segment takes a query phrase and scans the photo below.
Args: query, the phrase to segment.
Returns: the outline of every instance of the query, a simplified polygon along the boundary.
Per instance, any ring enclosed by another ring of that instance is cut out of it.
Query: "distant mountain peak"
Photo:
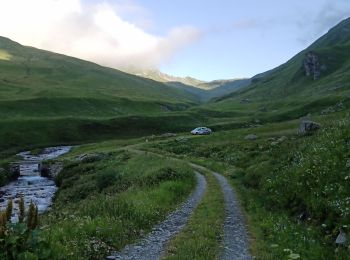
[[[146,69],[131,67],[127,67],[125,68],[121,68],[122,71],[142,77],[151,79],[157,81],[166,83],[169,82],[178,82],[187,85],[196,87],[201,84],[205,83],[207,82],[188,76],[184,77],[180,77],[174,76],[164,73],[157,69]]]

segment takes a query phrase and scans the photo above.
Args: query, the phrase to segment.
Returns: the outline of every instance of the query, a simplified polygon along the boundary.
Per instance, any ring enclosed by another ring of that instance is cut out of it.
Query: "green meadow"
[[[238,194],[248,225],[251,241],[251,254],[259,259],[349,259],[349,239],[344,245],[337,245],[335,241],[340,232],[350,235],[350,82],[350,20],[346,19],[308,48],[277,68],[252,78],[250,85],[238,89],[232,93],[203,103],[194,92],[100,66],[84,61],[20,45],[5,38],[0,38],[0,186],[14,178],[9,172],[10,162],[15,161],[14,155],[21,150],[32,150],[55,145],[76,145],[70,153],[58,159],[65,166],[55,179],[58,188],[51,211],[40,216],[40,224],[37,230],[25,230],[9,224],[4,235],[0,232],[0,257],[6,259],[103,259],[112,252],[138,240],[184,201],[195,188],[194,170],[187,163],[194,162],[207,168],[204,174],[208,183],[207,191],[184,229],[169,243],[164,259],[216,259],[219,255],[223,232],[222,225],[224,219],[223,198],[218,184],[209,171],[216,171],[226,176]],[[323,68],[318,79],[306,76],[303,61],[309,50],[316,54]],[[320,123],[320,129],[303,135],[297,132],[303,118]],[[214,132],[208,136],[190,136],[189,131],[198,126],[209,126]],[[172,138],[161,135],[168,132],[177,133]]]

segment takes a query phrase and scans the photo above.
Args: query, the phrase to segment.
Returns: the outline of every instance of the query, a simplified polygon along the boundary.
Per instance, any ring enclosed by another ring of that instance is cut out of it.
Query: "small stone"
[[[285,136],[280,137],[277,141],[279,142],[283,142],[287,140],[288,138]]]
[[[339,245],[342,245],[346,244],[347,240],[347,236],[345,232],[341,230],[338,235],[336,239],[335,243]]]
[[[178,136],[174,133],[165,133],[160,136],[161,137],[168,138],[169,137],[173,137]]]
[[[179,137],[174,140],[177,142],[187,142],[188,140],[188,138],[184,137]]]
[[[250,99],[242,99],[240,102],[241,104],[250,103],[251,102]]]
[[[288,255],[288,258],[291,259],[299,259],[300,257],[300,255],[295,253],[290,253],[292,254]]]
[[[254,134],[249,134],[245,136],[244,139],[247,140],[252,140],[250,141],[258,139],[258,136]]]

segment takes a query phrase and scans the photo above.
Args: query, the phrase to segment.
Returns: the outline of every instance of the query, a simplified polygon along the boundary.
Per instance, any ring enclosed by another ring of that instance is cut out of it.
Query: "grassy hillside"
[[[115,70],[99,66],[95,64],[66,56],[23,46],[5,38],[0,38],[0,103],[1,111],[5,116],[8,111],[2,112],[8,107],[13,109],[13,102],[20,102],[16,113],[36,105],[41,110],[40,106],[47,104],[42,110],[54,112],[58,116],[61,112],[61,108],[56,109],[55,105],[51,107],[51,100],[55,103],[65,103],[69,107],[81,109],[82,117],[95,109],[94,105],[95,99],[98,107],[100,103],[107,102],[107,108],[103,111],[111,115],[127,114],[141,110],[148,113],[148,110],[161,112],[167,103],[171,107],[177,104],[187,105],[193,101],[186,94],[168,86],[154,81],[141,78]],[[62,111],[62,115],[67,115],[67,111]],[[139,110],[138,103],[143,107]],[[133,103],[128,106],[128,102]],[[132,111],[134,107],[137,111]]]
[[[219,110],[242,110],[249,111],[256,117],[266,117],[267,112],[274,113],[274,117],[279,117],[290,116],[296,118],[308,113],[318,112],[331,106],[334,106],[341,101],[343,103],[349,103],[350,93],[350,25],[350,18],[342,22],[305,50],[301,52],[284,64],[273,70],[253,79],[251,85],[225,97],[220,98],[217,102],[205,107],[208,109]],[[311,77],[307,77],[305,71],[303,63],[306,54],[311,51],[316,54],[322,67],[320,78],[315,80]]]
[[[0,53],[1,64],[9,64],[0,72],[11,76],[12,80],[5,79],[1,92],[9,94],[1,98],[0,151],[10,153],[19,148],[74,143],[82,144],[63,157],[66,166],[56,179],[59,189],[52,210],[42,218],[41,232],[37,233],[38,240],[28,244],[34,254],[48,259],[60,256],[70,259],[88,258],[102,259],[112,251],[138,239],[185,199],[194,187],[193,173],[186,164],[186,160],[195,162],[225,175],[235,187],[246,213],[252,239],[251,246],[252,255],[257,259],[349,259],[349,239],[342,246],[335,243],[339,234],[345,234],[349,238],[350,123],[350,18],[339,24],[307,49],[279,67],[253,77],[251,85],[213,102],[195,106],[187,96],[183,99],[181,92],[157,83],[59,55],[55,57],[76,68],[86,68],[86,74],[55,69],[51,78],[44,66],[31,70],[28,77],[21,62],[15,63],[15,52],[4,47]],[[222,198],[217,192],[217,183],[206,174],[208,181],[208,191],[186,227],[170,244],[167,256],[174,259],[207,254],[209,258],[214,258],[221,249]],[[306,76],[303,63],[305,56],[310,50],[316,54],[320,64],[325,66],[318,79]],[[320,124],[321,129],[306,135],[298,134],[299,118],[307,115]],[[190,136],[188,129],[199,125],[208,125],[215,131],[210,136]],[[93,74],[102,82],[112,82],[107,88],[89,86]],[[177,132],[178,136],[169,138],[152,135],[170,131]],[[142,82],[128,88],[118,87],[123,81],[128,82]],[[133,153],[130,144],[148,152]],[[116,76],[115,90],[111,78],[105,77],[105,73]],[[23,249],[6,250],[13,254]],[[169,158],[159,158],[154,152]],[[8,234],[21,238],[23,234]],[[183,163],[172,158],[183,158]],[[47,61],[40,59],[37,64]],[[157,85],[162,91],[158,94]],[[88,64],[83,66],[74,63]],[[81,143],[94,142],[86,145]]]
[[[0,122],[2,126],[0,132],[1,148],[7,148],[14,145],[20,146],[26,143],[37,144],[49,142],[63,142],[68,139],[78,141],[84,138],[71,138],[78,135],[87,136],[83,133],[85,122],[97,120],[107,120],[114,118],[136,115],[149,116],[170,113],[174,111],[181,111],[194,104],[195,99],[186,92],[152,80],[142,78],[116,70],[100,66],[93,63],[21,45],[6,38],[0,37]],[[34,136],[41,136],[42,142]],[[73,133],[69,130],[80,130]],[[126,132],[132,127],[128,127]],[[63,135],[63,139],[58,137]]]

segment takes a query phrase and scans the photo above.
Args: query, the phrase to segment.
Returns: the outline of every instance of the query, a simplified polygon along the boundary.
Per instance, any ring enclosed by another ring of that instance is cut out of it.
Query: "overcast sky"
[[[8,37],[21,43],[85,59],[116,68],[124,66],[136,66],[144,68],[158,68],[164,72],[178,76],[190,76],[205,80],[248,77],[278,66],[306,47],[341,20],[350,16],[350,0],[199,0],[23,0],[0,0],[0,35]]]

